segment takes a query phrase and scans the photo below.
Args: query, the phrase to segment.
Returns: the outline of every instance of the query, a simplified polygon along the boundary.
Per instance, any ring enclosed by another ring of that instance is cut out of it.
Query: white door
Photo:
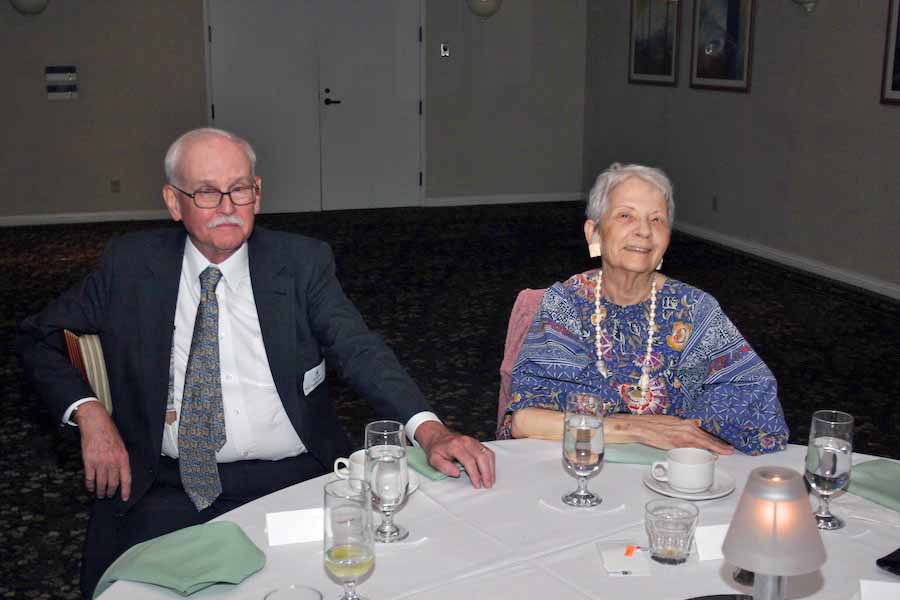
[[[305,3],[273,0],[210,0],[207,11],[211,32],[209,59],[210,86],[215,115],[211,125],[235,132],[250,141],[258,155],[258,172],[263,178],[262,211],[267,212],[293,212],[321,210],[317,71],[318,64],[314,34],[316,30]]]
[[[419,102],[419,0],[322,0],[322,25],[319,45],[320,67],[323,208],[327,210],[420,205],[419,130],[420,125]]]
[[[258,173],[263,176],[263,211],[284,212],[419,205],[419,45],[420,0],[253,0],[208,0],[207,16],[211,29],[209,60],[210,91],[215,109],[214,126],[232,130],[250,139],[259,154]]]

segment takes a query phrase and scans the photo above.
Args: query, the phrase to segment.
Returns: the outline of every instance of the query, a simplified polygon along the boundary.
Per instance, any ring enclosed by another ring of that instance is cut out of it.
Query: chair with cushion
[[[542,300],[545,289],[526,289],[520,291],[513,306],[510,316],[504,350],[504,354],[500,369],[500,376],[501,380],[498,403],[497,428],[497,438],[502,439],[510,437],[509,429],[502,426],[507,409],[511,402],[511,380],[512,370],[524,340]]]
[[[80,335],[68,330],[64,330],[64,337],[70,361],[82,374],[93,390],[97,398],[105,407],[111,415],[113,410],[105,362],[99,336],[94,334],[84,334]]]

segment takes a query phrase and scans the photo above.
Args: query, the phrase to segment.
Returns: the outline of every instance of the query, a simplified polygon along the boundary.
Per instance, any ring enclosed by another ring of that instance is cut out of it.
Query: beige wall
[[[586,15],[586,0],[507,0],[498,13],[486,21],[470,14],[463,0],[429,0],[426,4],[426,193],[429,199],[447,197],[576,193],[582,190],[582,164]],[[450,44],[451,56],[443,59],[439,54],[440,43]]]
[[[7,186],[0,207],[0,216],[121,211],[162,210],[160,188],[162,181],[161,158],[168,144],[180,131],[206,123],[206,92],[202,29],[202,2],[198,0],[119,0],[112,2],[97,0],[52,0],[43,15],[23,17],[5,0],[0,1],[0,72],[4,77],[4,94],[0,94],[3,136],[0,142],[0,180]],[[81,90],[78,101],[48,102],[45,91],[44,66],[62,64],[77,65]],[[110,193],[110,179],[121,179],[121,194]]]
[[[10,225],[20,215],[33,222],[35,216],[125,212],[159,211],[160,160],[167,144],[181,131],[207,122],[202,0],[52,1],[44,15],[23,18],[4,0],[0,0],[0,38],[6,51],[0,53],[0,72],[6,74],[10,93],[0,96],[0,112],[7,124],[0,147],[0,179],[10,186],[0,209],[0,220]],[[429,198],[515,198],[554,199],[581,193],[582,171],[586,12],[586,0],[508,0],[496,16],[484,21],[470,14],[462,0],[426,0],[426,193]],[[48,102],[44,93],[43,68],[52,64],[77,64],[81,88],[79,101]],[[451,58],[442,60],[437,49],[442,41],[451,44]],[[122,193],[110,193],[110,179],[122,180]]]
[[[691,2],[683,1],[678,87],[673,88],[627,84],[629,3],[593,0],[589,5],[585,129],[585,183],[613,160],[642,162],[663,167],[675,182],[679,222],[704,233],[788,262],[900,297],[900,107],[879,104],[886,15],[885,2],[822,2],[811,16],[792,2],[757,2],[751,94],[690,89],[689,84]],[[713,196],[718,197],[718,212],[712,209]]]

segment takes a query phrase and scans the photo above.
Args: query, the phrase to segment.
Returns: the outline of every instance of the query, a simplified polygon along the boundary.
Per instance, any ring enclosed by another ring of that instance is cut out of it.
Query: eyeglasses
[[[224,196],[228,196],[233,204],[237,206],[252,204],[255,200],[255,196],[258,191],[257,185],[243,185],[226,192],[214,189],[201,189],[194,192],[190,193],[170,183],[168,185],[191,199],[197,208],[210,209],[218,208],[223,200]]]

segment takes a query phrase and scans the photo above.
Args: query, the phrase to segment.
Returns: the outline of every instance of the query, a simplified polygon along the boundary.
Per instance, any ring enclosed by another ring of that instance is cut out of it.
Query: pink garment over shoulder
[[[500,371],[501,379],[498,406],[498,428],[500,427],[511,401],[511,380],[512,370],[521,348],[523,342],[541,302],[545,289],[525,289],[519,292],[511,312]]]

